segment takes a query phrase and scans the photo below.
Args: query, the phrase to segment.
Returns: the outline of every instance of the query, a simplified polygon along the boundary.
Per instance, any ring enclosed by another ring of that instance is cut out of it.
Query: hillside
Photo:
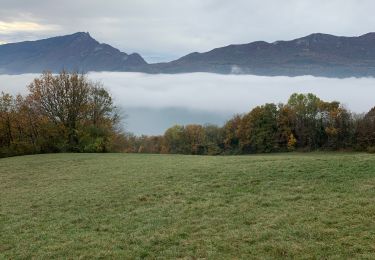
[[[99,259],[255,259],[373,259],[375,254],[374,240],[375,222],[375,157],[369,154],[341,153],[307,153],[233,157],[114,154],[50,154],[0,159],[0,259]]]
[[[54,72],[58,72],[64,69],[68,70],[91,71],[120,71],[146,64],[142,57],[136,53],[129,55],[114,48],[107,44],[102,44],[95,40],[87,33],[80,32],[75,34],[40,40],[0,45],[0,73],[18,74],[23,73],[38,73],[47,70]]]
[[[106,44],[100,44],[87,33],[76,33],[71,35],[56,37],[43,40],[0,45],[0,73],[18,74],[23,73],[41,72],[45,70],[57,72],[64,68],[69,70],[90,71],[127,71],[151,73],[176,73],[207,72],[227,74],[247,74],[271,76],[292,76],[307,75],[333,77],[352,77],[375,76],[375,33],[370,33],[357,37],[342,37],[318,33],[289,41],[278,41],[271,43],[260,41],[244,44],[230,45],[202,53],[194,52],[171,62],[152,64],[147,64],[140,55],[136,53],[128,55]]]
[[[318,33],[290,41],[280,41],[269,43],[262,41],[254,42],[246,44],[231,45],[202,53],[192,53],[172,62],[156,64],[150,66],[150,72],[176,73],[189,72],[206,72],[263,75],[274,76],[278,75],[289,76],[307,75],[337,77],[366,76],[375,76],[375,33],[370,33],[357,37],[341,37],[325,34]]]

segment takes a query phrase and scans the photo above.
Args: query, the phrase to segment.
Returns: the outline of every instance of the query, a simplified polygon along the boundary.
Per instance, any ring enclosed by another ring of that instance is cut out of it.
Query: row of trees
[[[119,117],[110,95],[100,84],[91,82],[83,75],[76,73],[71,74],[64,72],[56,76],[45,72],[41,77],[36,79],[28,86],[29,94],[24,97],[20,95],[14,97],[3,92],[0,96],[0,157],[24,154],[56,152],[101,152],[122,150],[117,145],[117,139],[124,139],[119,127]]]
[[[350,112],[338,102],[326,102],[311,94],[293,94],[286,104],[267,104],[256,107],[247,114],[234,116],[222,127],[211,125],[200,125],[174,126],[168,129],[163,136],[144,136],[138,137],[128,134],[125,144],[127,152],[152,153],[206,154],[212,155],[223,154],[237,154],[283,152],[297,150],[301,151],[324,150],[348,150],[375,151],[375,107],[365,115],[358,115]]]
[[[58,76],[47,73],[36,79],[28,86],[29,93],[26,97],[19,95],[14,97],[3,92],[0,96],[0,157],[25,154],[57,152],[128,152],[149,153],[204,154],[212,155],[281,152],[299,150],[303,151],[322,150],[355,150],[375,152],[375,108],[362,116],[350,112],[338,102],[326,102],[311,94],[293,94],[286,104],[267,104],[256,107],[247,114],[233,116],[222,128],[214,125],[191,125],[183,126],[177,125],[170,128],[162,136],[136,136],[122,132],[120,126],[120,117],[109,93],[99,84],[88,80],[83,74],[62,72]]]

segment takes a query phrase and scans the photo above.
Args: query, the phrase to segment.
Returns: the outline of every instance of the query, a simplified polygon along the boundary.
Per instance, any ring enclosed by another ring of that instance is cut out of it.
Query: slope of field
[[[0,258],[80,258],[90,259],[95,257],[118,258],[207,258],[211,259],[268,258],[375,258],[375,156],[366,154],[346,154],[314,153],[310,154],[290,154],[257,156],[209,157],[160,155],[94,154],[65,154],[28,156],[0,159]]]

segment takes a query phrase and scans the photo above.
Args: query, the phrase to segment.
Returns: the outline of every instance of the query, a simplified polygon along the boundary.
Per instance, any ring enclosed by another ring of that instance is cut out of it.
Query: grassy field
[[[29,156],[0,159],[0,259],[37,258],[121,258],[125,259],[142,258],[206,258],[210,259],[319,258],[341,259],[346,258],[375,258],[375,155],[365,154],[312,153],[251,156],[206,157],[200,156],[109,154],[62,154]]]

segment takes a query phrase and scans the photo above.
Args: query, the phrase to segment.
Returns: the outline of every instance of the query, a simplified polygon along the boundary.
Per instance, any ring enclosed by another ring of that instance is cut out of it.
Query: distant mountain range
[[[173,73],[206,72],[229,74],[249,74],[269,76],[292,76],[307,75],[333,77],[350,77],[375,76],[375,33],[370,33],[357,37],[341,37],[319,33],[289,41],[279,41],[271,43],[260,41],[246,44],[234,45],[218,48],[202,53],[192,53],[174,61],[154,64],[147,64],[141,56],[136,53],[128,55],[106,44],[100,44],[87,33],[80,32],[71,35],[56,37],[43,40],[0,45],[0,73],[15,74],[37,72],[48,70],[57,72],[63,69],[85,71],[127,71],[151,73]]]
[[[48,39],[0,45],[0,73],[18,74],[23,73],[37,73],[46,70],[57,72],[63,69],[69,70],[90,71],[125,71],[132,67],[142,66],[147,64],[139,54],[135,53],[129,55],[107,44],[101,44],[91,37],[89,33],[84,33],[80,32],[70,35],[50,38]]]

